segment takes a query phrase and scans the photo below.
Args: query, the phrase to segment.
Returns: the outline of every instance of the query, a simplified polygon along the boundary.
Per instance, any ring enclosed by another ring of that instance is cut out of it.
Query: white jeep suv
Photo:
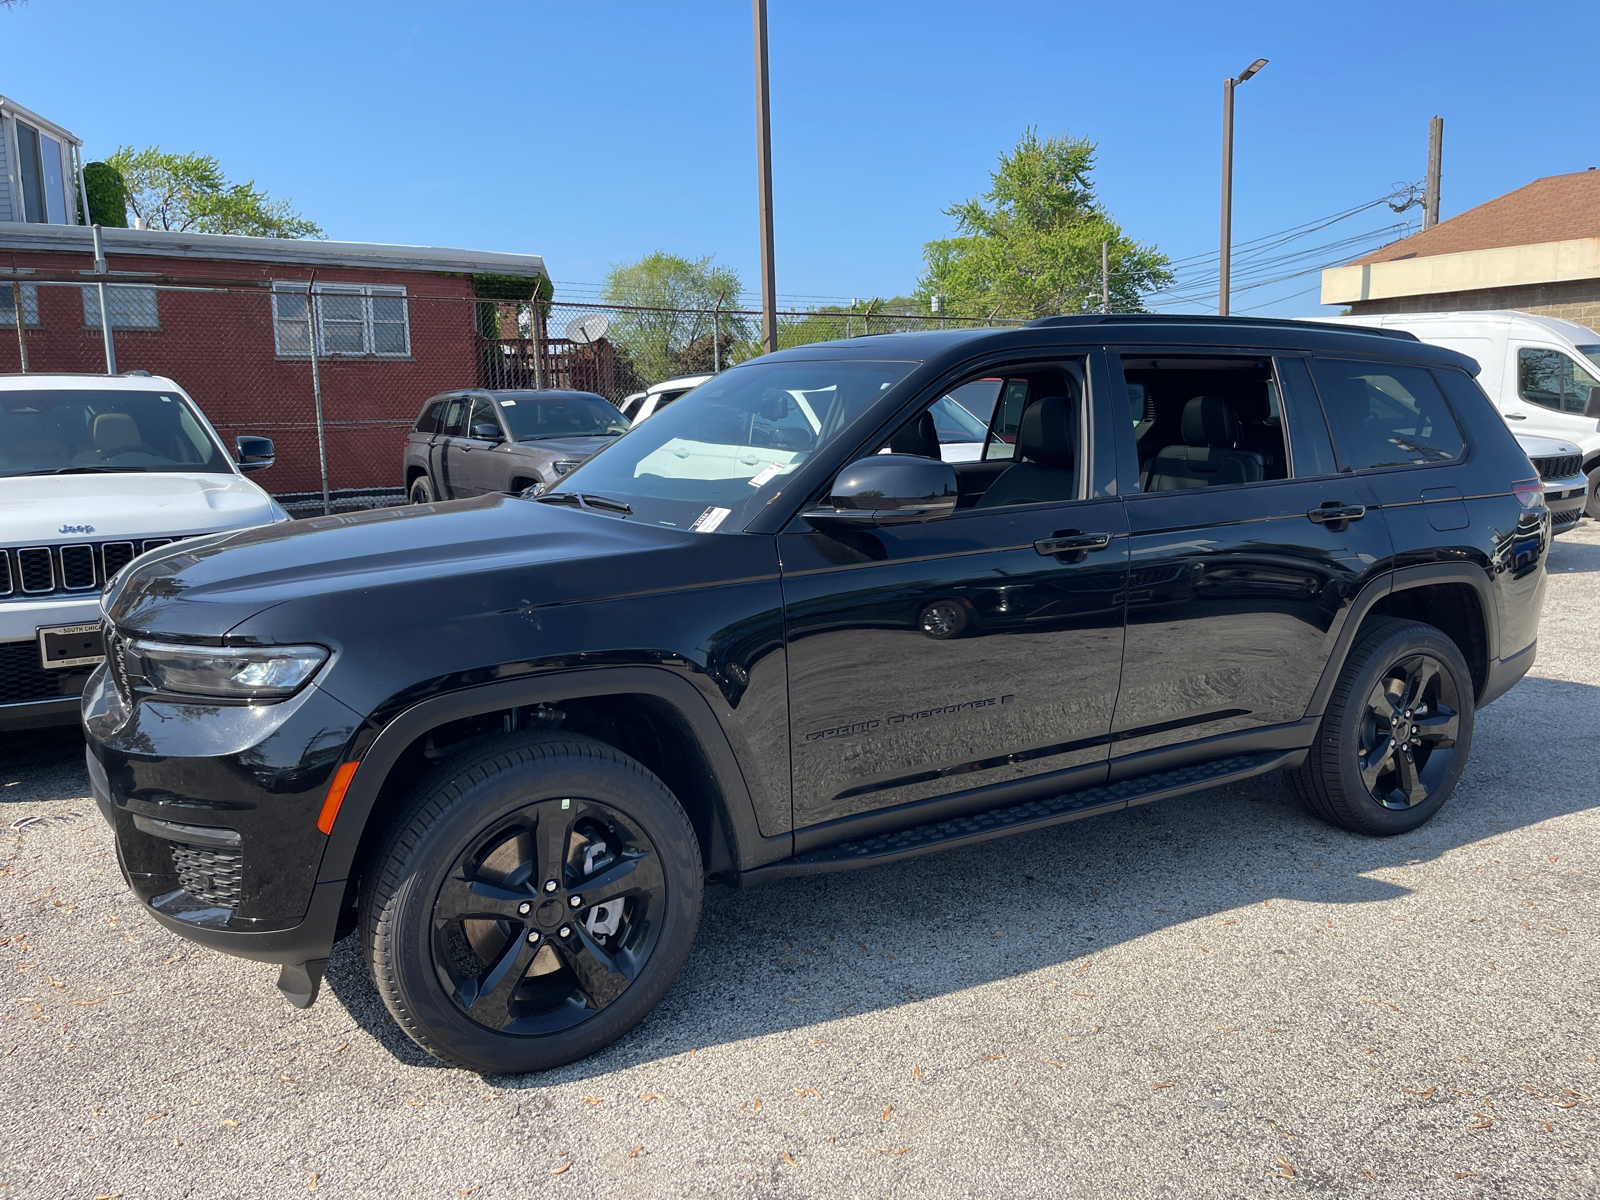
[[[99,604],[100,591],[118,571],[143,552],[179,539],[290,519],[263,490],[240,475],[273,465],[273,444],[263,437],[236,438],[237,463],[191,398],[174,381],[141,373],[128,375],[0,374],[0,731],[76,723],[84,679],[103,656]]]

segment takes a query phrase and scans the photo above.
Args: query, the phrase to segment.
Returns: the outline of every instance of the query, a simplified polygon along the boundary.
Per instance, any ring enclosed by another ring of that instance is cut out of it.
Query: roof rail
[[[1303,329],[1309,326],[1328,331],[1357,332],[1409,341],[1421,340],[1410,332],[1374,326],[1357,326],[1320,322],[1313,319],[1245,317],[1195,314],[1117,313],[1104,314],[1061,315],[1037,318],[1026,323],[1030,327],[1112,325],[1198,325],[1264,327]]]

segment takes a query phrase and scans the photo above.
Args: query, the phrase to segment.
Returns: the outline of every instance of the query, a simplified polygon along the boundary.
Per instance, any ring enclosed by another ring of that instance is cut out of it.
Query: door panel
[[[1363,480],[1334,476],[1129,497],[1130,569],[1127,642],[1121,691],[1114,721],[1114,757],[1302,718],[1328,655],[1335,623],[1358,590],[1390,557],[1389,534],[1375,498]],[[1327,505],[1365,505],[1369,511],[1340,531],[1335,522],[1315,523],[1306,514]]]
[[[799,521],[779,537],[786,607],[796,828],[955,792],[1104,763],[1121,666],[1123,597],[1128,547],[1123,505],[1114,498],[1049,505],[964,510],[945,520],[845,533],[822,533]],[[1105,548],[1048,555],[1035,548],[1035,542],[1079,533],[1109,535]]]
[[[476,496],[499,488],[497,468],[501,465],[494,454],[498,443],[473,436],[475,425],[482,423],[500,426],[492,402],[483,397],[473,397],[460,435],[449,438],[445,452],[446,469],[451,482],[453,498]]]

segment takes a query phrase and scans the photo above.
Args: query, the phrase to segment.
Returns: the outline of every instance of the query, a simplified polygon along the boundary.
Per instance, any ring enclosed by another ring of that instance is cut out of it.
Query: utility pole
[[[1101,268],[1102,298],[1101,314],[1108,314],[1110,310],[1108,255],[1108,242],[1102,241]]]
[[[760,213],[761,272],[763,305],[762,323],[764,352],[771,353],[778,349],[774,261],[768,50],[766,0],[753,0],[756,85],[756,109],[758,140],[758,198]]]
[[[1237,84],[1245,82],[1266,65],[1267,59],[1256,60],[1236,77],[1225,80],[1223,98],[1223,126],[1220,269],[1219,288],[1219,315],[1228,316],[1230,311],[1231,226],[1232,192],[1234,90]]]
[[[1429,229],[1439,222],[1440,191],[1442,159],[1443,119],[1435,115],[1429,123],[1429,141],[1428,162],[1423,207],[1423,230]]]

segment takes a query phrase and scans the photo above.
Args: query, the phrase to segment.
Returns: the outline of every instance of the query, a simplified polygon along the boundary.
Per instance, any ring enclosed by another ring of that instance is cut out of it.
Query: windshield
[[[917,365],[909,362],[819,361],[762,363],[758,361],[732,369],[693,390],[564,477],[553,495],[574,494],[627,504],[636,520],[702,532],[739,529],[783,488],[785,479],[810,456],[839,438],[864,411]]]
[[[233,473],[232,461],[180,395],[156,391],[50,389],[0,392],[0,476],[107,471]]]
[[[627,431],[629,423],[619,410],[598,396],[528,392],[498,398],[503,417],[515,441],[525,441],[564,437],[615,436]]]
[[[1595,367],[1600,367],[1600,345],[1587,344],[1585,345],[1577,345],[1576,349],[1588,359]]]

